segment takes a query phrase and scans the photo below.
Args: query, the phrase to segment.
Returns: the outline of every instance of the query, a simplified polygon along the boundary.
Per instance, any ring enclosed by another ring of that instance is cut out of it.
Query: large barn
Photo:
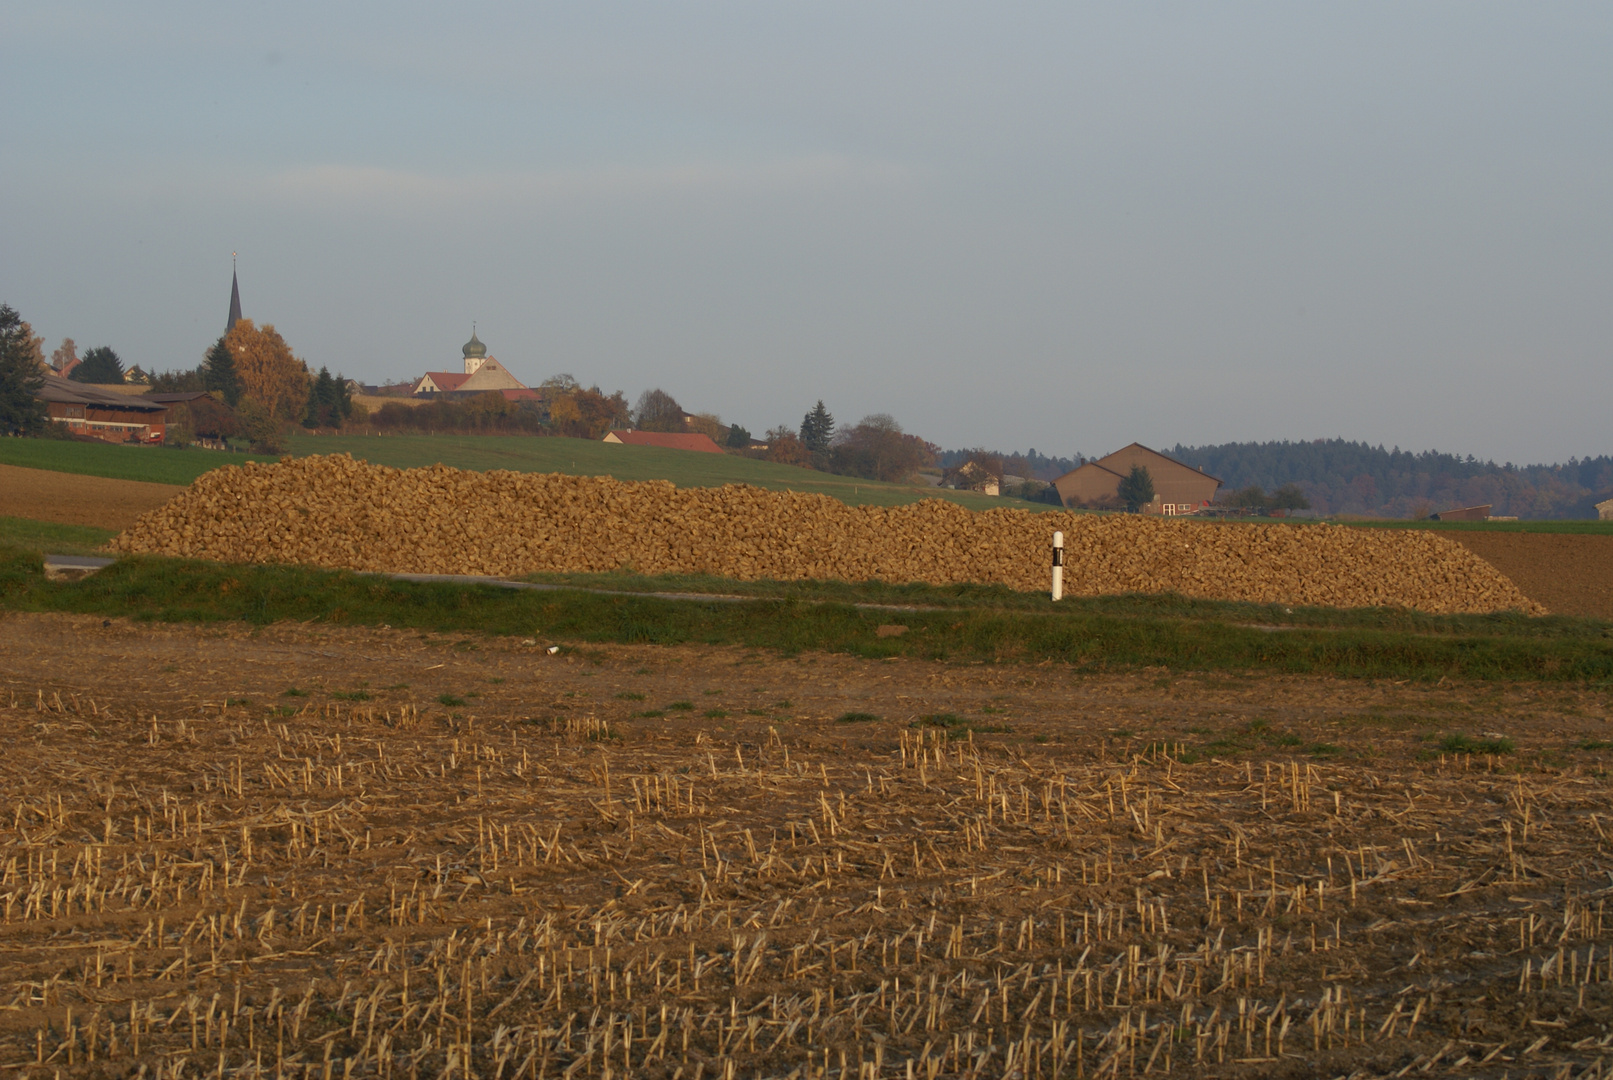
[[[39,397],[46,403],[49,419],[64,425],[72,432],[110,442],[161,443],[165,436],[168,405],[138,396],[125,395],[93,384],[80,383],[52,375],[46,375]]]
[[[1199,469],[1183,464],[1136,442],[1105,457],[1088,462],[1055,480],[1053,484],[1066,507],[1106,507],[1119,505],[1119,484],[1138,464],[1149,472],[1155,491],[1155,499],[1143,511],[1168,515],[1189,514],[1209,505],[1223,482]]]

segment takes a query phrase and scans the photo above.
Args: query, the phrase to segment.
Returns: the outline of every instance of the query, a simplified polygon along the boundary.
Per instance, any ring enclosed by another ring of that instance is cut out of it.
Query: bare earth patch
[[[1613,1057],[1613,937],[1603,909],[1613,879],[1605,692],[1534,686],[1419,686],[1297,678],[1079,676],[1064,669],[776,656],[735,649],[618,647],[547,654],[548,644],[323,627],[157,626],[70,616],[7,615],[0,622],[0,784],[7,813],[0,820],[0,1066],[16,1076],[805,1077],[1580,1075]]]
[[[1451,531],[1443,534],[1461,543],[1506,575],[1521,591],[1556,614],[1613,619],[1613,536],[1560,534]]]

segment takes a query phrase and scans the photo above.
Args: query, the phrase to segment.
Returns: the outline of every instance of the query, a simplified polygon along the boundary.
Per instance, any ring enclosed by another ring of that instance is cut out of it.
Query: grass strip
[[[1363,626],[1301,627],[1278,633],[1207,615],[1116,613],[1097,606],[1040,612],[979,608],[903,613],[907,634],[880,638],[876,632],[892,615],[835,602],[807,603],[791,598],[732,603],[705,603],[577,592],[529,592],[483,586],[395,581],[348,572],[293,566],[223,564],[151,557],[129,558],[79,582],[47,582],[36,551],[0,546],[0,607],[12,611],[58,611],[168,622],[242,621],[260,626],[284,620],[351,625],[386,625],[449,633],[480,632],[592,644],[722,644],[774,650],[788,654],[817,650],[867,657],[1006,663],[1061,662],[1090,672],[1160,666],[1173,670],[1238,670],[1404,679],[1458,678],[1603,683],[1613,677],[1613,641],[1604,634],[1539,635],[1507,633],[1507,622],[1491,633],[1421,634]]]
[[[117,534],[113,531],[91,526],[65,524],[18,517],[0,516],[0,545],[4,545],[54,554],[82,555],[95,553]]]
[[[1529,617],[1512,611],[1479,615],[1437,615],[1401,608],[1342,609],[1195,599],[1171,593],[1066,598],[1055,606],[1044,593],[1030,593],[992,585],[936,586],[912,583],[817,581],[740,581],[707,575],[643,575],[626,572],[601,573],[541,573],[525,576],[526,581],[624,592],[722,594],[791,601],[889,605],[897,607],[991,610],[1053,616],[1109,615],[1114,617],[1207,620],[1268,630],[1306,628],[1386,630],[1412,634],[1549,637],[1603,639],[1613,633],[1613,623],[1604,620],[1567,616]],[[906,620],[909,612],[889,612],[883,621]]]

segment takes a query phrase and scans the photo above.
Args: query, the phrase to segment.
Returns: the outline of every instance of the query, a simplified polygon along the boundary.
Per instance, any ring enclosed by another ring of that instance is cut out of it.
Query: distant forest
[[[1288,483],[1298,483],[1319,515],[1352,514],[1399,518],[1422,517],[1439,510],[1491,503],[1492,514],[1530,518],[1595,518],[1594,503],[1613,496],[1613,456],[1573,459],[1565,464],[1515,466],[1434,451],[1417,453],[1337,439],[1308,442],[1233,443],[1200,447],[1174,446],[1162,452],[1185,463],[1201,467],[1224,482],[1223,495],[1254,485],[1269,490]]]

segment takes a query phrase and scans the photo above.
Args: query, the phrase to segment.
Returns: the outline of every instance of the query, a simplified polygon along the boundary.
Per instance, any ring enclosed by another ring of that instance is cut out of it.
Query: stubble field
[[[550,655],[542,641],[459,639],[381,629],[152,626],[73,616],[11,615],[0,621],[0,786],[8,795],[0,832],[0,1068],[22,1076],[742,1077],[1599,1075],[1612,1053],[1613,957],[1603,915],[1609,875],[1606,693],[1565,688],[1137,674],[1081,677],[1065,669],[777,655],[724,648],[620,646]]]

